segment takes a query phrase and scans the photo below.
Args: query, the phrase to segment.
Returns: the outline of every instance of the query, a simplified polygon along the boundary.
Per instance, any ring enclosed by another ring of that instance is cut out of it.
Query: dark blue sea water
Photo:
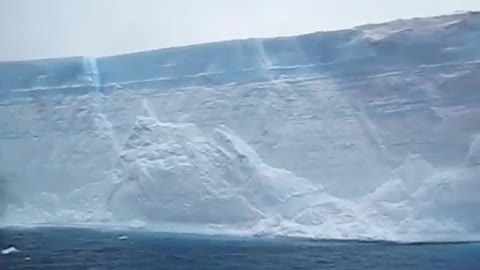
[[[0,229],[0,246],[1,250],[13,244],[20,252],[7,255],[0,255],[0,270],[29,269],[80,269],[84,270],[145,269],[270,269],[278,270],[285,269],[344,269],[353,270],[357,269],[402,270],[406,269],[419,270],[480,270],[480,243],[434,244],[416,244],[404,245],[386,242],[322,241],[312,241],[289,239],[244,239],[213,237],[203,237],[192,235],[179,235],[139,232],[106,232],[83,229],[43,229]]]

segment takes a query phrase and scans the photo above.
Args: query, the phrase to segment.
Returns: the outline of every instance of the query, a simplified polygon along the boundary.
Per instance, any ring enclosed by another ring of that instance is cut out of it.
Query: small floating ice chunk
[[[130,227],[133,228],[138,229],[143,228],[146,224],[142,221],[138,220],[134,220],[130,223]]]
[[[31,259],[31,257],[27,256],[27,258],[26,256],[24,260],[26,261],[30,261]]]
[[[128,236],[122,235],[117,238],[120,240],[127,240],[128,238]]]
[[[3,255],[7,255],[12,253],[16,253],[20,251],[19,250],[13,246],[11,246],[7,248],[2,250],[1,253]]]

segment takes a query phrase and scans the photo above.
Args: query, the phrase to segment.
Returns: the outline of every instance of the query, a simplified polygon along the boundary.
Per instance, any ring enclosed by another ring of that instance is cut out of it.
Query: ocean
[[[328,240],[319,241],[282,238],[243,238],[181,234],[171,234],[136,231],[125,232],[84,229],[46,228],[28,229],[10,228],[0,230],[0,249],[5,250],[13,246],[18,252],[0,255],[0,270],[40,269],[51,270],[69,269],[78,270],[104,270],[191,269],[263,269],[267,270],[302,269],[369,270],[373,269],[384,270],[480,270],[480,243],[429,243],[403,244],[388,242],[338,241]]]

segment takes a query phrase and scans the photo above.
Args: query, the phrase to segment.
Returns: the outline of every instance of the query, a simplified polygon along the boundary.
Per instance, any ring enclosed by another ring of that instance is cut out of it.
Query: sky
[[[6,61],[69,56],[94,56],[111,55],[144,50],[251,37],[267,37],[293,35],[321,31],[343,29],[369,23],[378,23],[396,19],[439,15],[468,10],[480,11],[480,0],[0,0],[0,61]]]

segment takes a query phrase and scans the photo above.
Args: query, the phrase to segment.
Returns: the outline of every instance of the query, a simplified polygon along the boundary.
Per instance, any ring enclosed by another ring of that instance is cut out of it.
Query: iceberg
[[[78,57],[0,63],[0,225],[119,226],[150,229],[172,227],[198,232],[231,233],[349,239],[376,239],[405,241],[480,240],[480,219],[477,214],[480,203],[480,91],[480,13],[469,13],[398,21],[331,32],[323,32],[291,37],[237,40],[104,57]]]

